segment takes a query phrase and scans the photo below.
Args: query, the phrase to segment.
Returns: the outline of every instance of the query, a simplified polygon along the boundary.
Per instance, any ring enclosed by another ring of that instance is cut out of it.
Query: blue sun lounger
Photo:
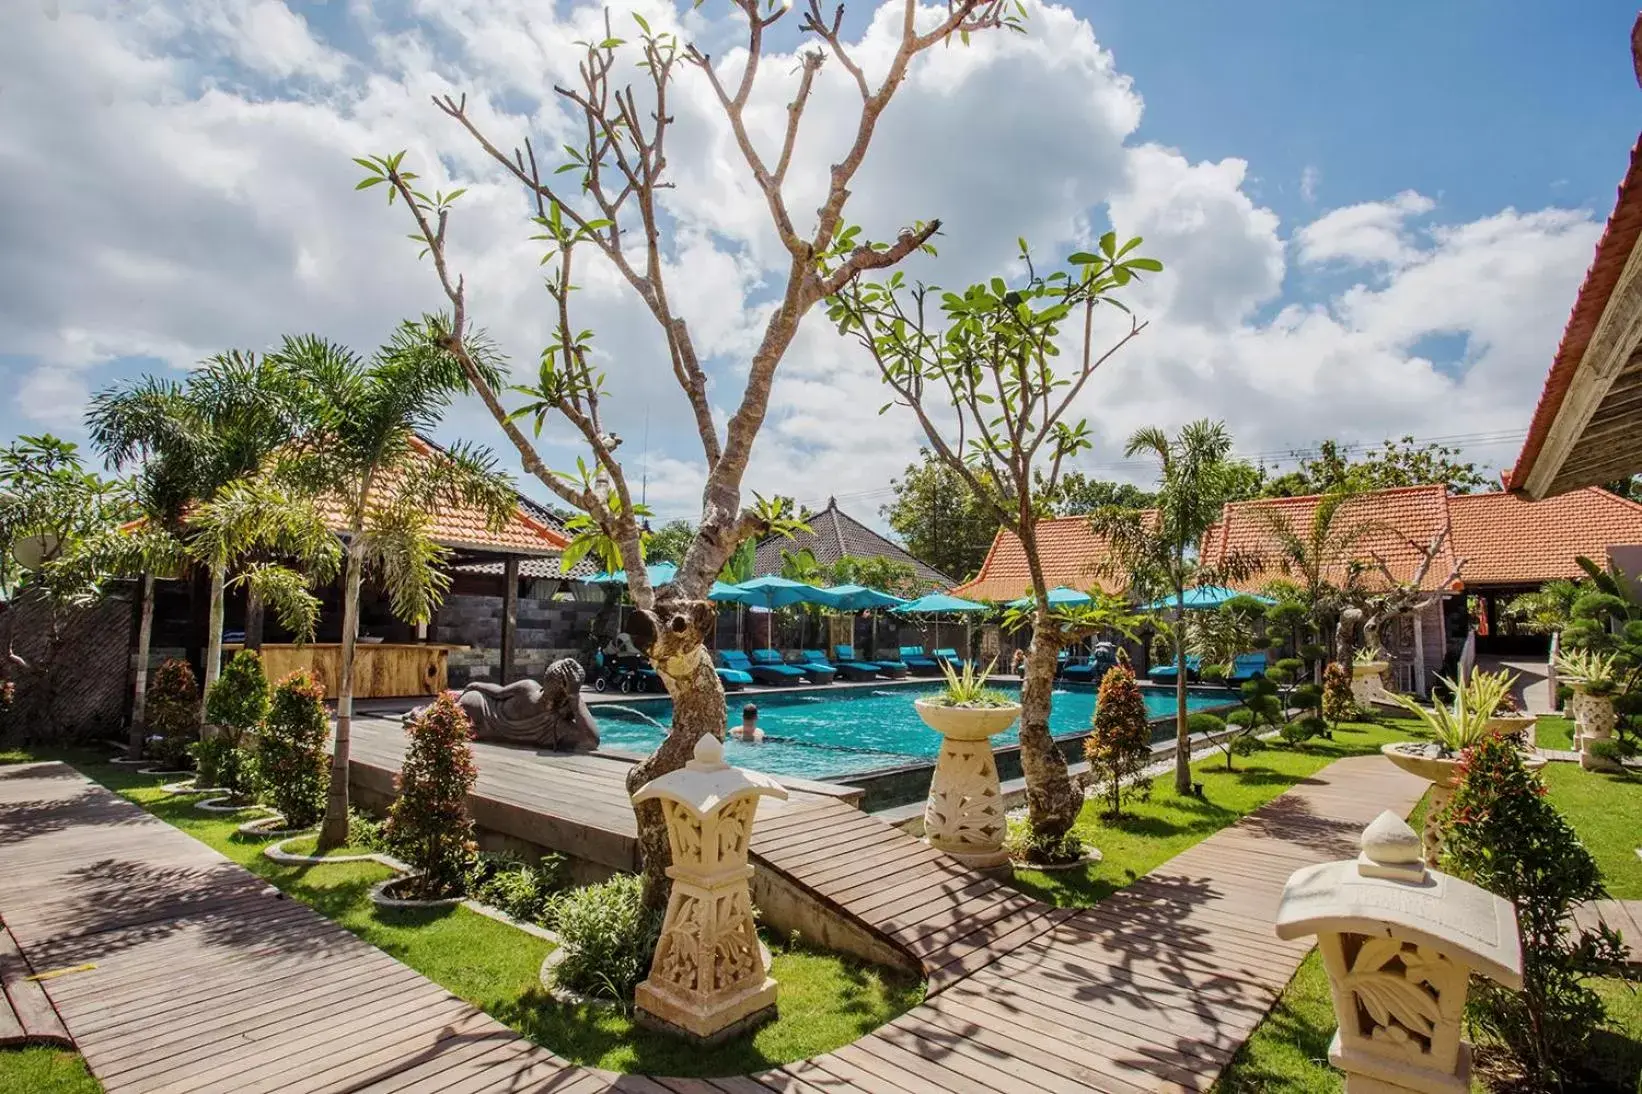
[[[831,684],[839,672],[836,667],[822,660],[814,660],[808,654],[814,651],[792,651],[785,661],[794,667],[801,669],[814,684]]]
[[[715,671],[726,691],[738,691],[754,682],[753,677],[746,672],[739,669],[715,666]]]
[[[834,647],[834,655],[839,665],[847,663],[859,664],[872,669],[887,677],[900,678],[908,675],[909,667],[898,661],[862,661],[857,659],[852,644],[839,644]]]
[[[850,662],[831,662],[823,650],[802,650],[801,654],[807,663],[833,668],[838,674],[850,681],[867,681],[877,677],[878,669],[876,665]]]
[[[1152,668],[1148,675],[1150,680],[1155,683],[1172,683],[1176,682],[1177,666],[1173,663]],[[1196,655],[1187,655],[1186,660],[1186,666],[1189,679],[1197,677],[1201,667],[1201,658]]]
[[[1078,657],[1069,660],[1061,670],[1061,677],[1064,681],[1074,683],[1089,683],[1093,680],[1094,666],[1088,658]]]
[[[966,664],[965,659],[961,657],[954,648],[941,648],[934,651],[932,657],[940,664],[950,665],[956,671],[962,671]]]
[[[1268,663],[1265,653],[1256,652],[1239,655],[1234,659],[1233,671],[1226,677],[1227,683],[1242,683],[1264,674]]]
[[[922,646],[901,646],[900,651],[900,661],[905,664],[914,675],[923,676],[932,676],[941,674],[940,664],[936,660],[924,653]]]
[[[779,668],[790,673],[795,670],[800,678],[807,679],[814,683],[830,683],[834,674],[830,669],[788,663],[779,652],[772,649],[753,650],[751,654],[752,671],[756,672],[762,668]],[[790,676],[786,682],[798,682]]]
[[[741,671],[751,676],[757,682],[769,685],[789,685],[803,681],[804,673],[795,667],[782,664],[778,660],[776,664],[753,664],[745,653],[737,651],[721,651],[719,656],[724,667]]]

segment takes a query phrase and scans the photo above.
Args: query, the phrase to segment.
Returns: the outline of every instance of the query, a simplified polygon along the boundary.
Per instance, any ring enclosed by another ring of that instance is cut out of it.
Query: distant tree
[[[696,534],[696,527],[691,521],[680,519],[665,523],[651,535],[645,545],[646,562],[664,562],[680,564]]]
[[[1315,455],[1302,459],[1298,470],[1272,479],[1263,487],[1263,497],[1301,496],[1333,492],[1357,492],[1418,485],[1443,484],[1451,493],[1464,494],[1488,485],[1488,481],[1471,462],[1461,460],[1462,450],[1434,442],[1420,443],[1407,434],[1395,441],[1388,439],[1354,459],[1347,455],[1348,448],[1333,440],[1320,441]]]
[[[980,568],[1000,526],[997,516],[962,476],[948,467],[928,449],[920,450],[920,463],[909,464],[901,477],[891,482],[896,499],[879,510],[905,545],[909,553],[935,569],[960,581],[973,576]]]
[[[1050,504],[1056,516],[1086,515],[1108,507],[1131,509],[1149,508],[1155,501],[1155,494],[1132,484],[1092,478],[1076,471],[1065,472]]]
[[[913,597],[924,591],[916,569],[909,563],[885,556],[856,557],[845,555],[831,566],[831,576],[834,584],[857,584],[898,596]]]

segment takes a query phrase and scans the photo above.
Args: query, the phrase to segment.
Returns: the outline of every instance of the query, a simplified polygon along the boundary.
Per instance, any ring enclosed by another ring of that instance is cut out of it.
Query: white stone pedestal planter
[[[1522,986],[1522,959],[1515,910],[1509,901],[1455,878],[1425,868],[1420,861],[1420,841],[1402,819],[1387,810],[1364,831],[1359,858],[1299,869],[1284,887],[1275,932],[1282,939],[1318,937],[1339,1027],[1329,1049],[1329,1061],[1344,1072],[1347,1094],[1465,1094],[1470,1089],[1471,1049],[1461,1038],[1461,1023],[1470,976],[1474,972],[1516,990]]]
[[[1376,705],[1396,708],[1397,703],[1385,686],[1386,674],[1391,666],[1388,661],[1353,663],[1351,689],[1352,697],[1357,706],[1367,710]]]
[[[1574,681],[1571,685],[1574,690],[1571,706],[1575,724],[1574,747],[1580,754],[1580,765],[1587,770],[1619,770],[1621,765],[1594,754],[1589,746],[1591,742],[1612,739],[1617,723],[1617,715],[1612,697],[1607,695],[1592,695],[1586,692],[1582,681]]]
[[[930,846],[977,870],[1004,867],[1010,860],[1003,844],[1008,831],[995,759],[989,738],[1010,728],[1021,713],[1018,704],[1000,707],[955,707],[920,699],[914,705],[924,723],[943,736],[924,813],[925,840]]]
[[[1444,835],[1439,818],[1458,784],[1460,756],[1442,756],[1435,745],[1412,742],[1402,742],[1382,745],[1382,753],[1397,766],[1432,783],[1423,825],[1422,842],[1425,864],[1434,868],[1439,862],[1443,847]],[[1541,756],[1523,754],[1523,763],[1530,770],[1542,769],[1547,761]]]

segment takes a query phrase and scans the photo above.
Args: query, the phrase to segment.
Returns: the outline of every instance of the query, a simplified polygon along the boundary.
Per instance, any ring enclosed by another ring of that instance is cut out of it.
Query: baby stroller
[[[638,690],[648,690],[646,677],[656,675],[642,656],[612,656],[598,650],[594,655],[594,669],[589,675],[589,681],[596,692],[602,692],[614,689],[626,694]]]

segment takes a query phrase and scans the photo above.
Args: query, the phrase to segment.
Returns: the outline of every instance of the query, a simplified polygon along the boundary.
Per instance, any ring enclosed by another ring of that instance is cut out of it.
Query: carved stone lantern
[[[1403,820],[1387,810],[1364,830],[1359,859],[1326,863],[1297,870],[1285,885],[1275,931],[1284,940],[1317,934],[1340,1027],[1329,1048],[1329,1061],[1346,1073],[1346,1094],[1466,1094],[1470,1089],[1470,1047],[1459,1037],[1469,977],[1474,972],[1517,990],[1522,986],[1522,959],[1515,910],[1509,901],[1461,880],[1427,868],[1421,860],[1421,839]]]
[[[685,767],[653,779],[632,796],[635,803],[658,799],[664,811],[672,859],[667,871],[674,884],[648,978],[636,988],[637,1017],[640,1023],[709,1044],[720,1042],[775,1016],[777,992],[757,936],[749,880],[754,872],[748,860],[751,832],[760,796],[787,797],[787,791],[771,777],[725,764],[722,743],[711,734],[702,737]]]

